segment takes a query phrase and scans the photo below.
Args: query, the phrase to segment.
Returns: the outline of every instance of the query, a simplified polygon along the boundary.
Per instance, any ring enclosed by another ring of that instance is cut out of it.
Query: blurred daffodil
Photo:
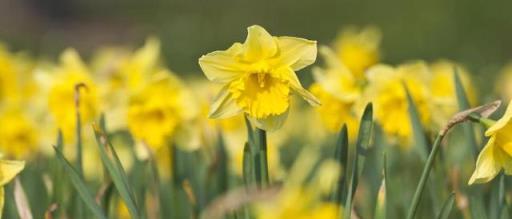
[[[129,129],[136,141],[145,145],[155,152],[171,140],[179,146],[189,148],[195,148],[199,145],[197,139],[193,140],[190,126],[192,121],[198,113],[192,97],[180,80],[170,72],[166,70],[163,70],[156,74],[152,82],[148,83],[144,88],[130,97],[127,111],[127,120]]]
[[[318,152],[314,149],[304,149],[295,162],[281,190],[276,197],[262,203],[259,203],[255,206],[257,218],[266,219],[285,219],[289,218],[310,219],[333,219],[338,218],[342,213],[338,204],[327,202],[322,199],[323,196],[330,193],[337,178],[340,170],[338,164],[331,160],[324,161],[319,164],[317,169],[313,169],[318,158]],[[315,170],[313,180],[307,180],[311,170]]]
[[[0,112],[0,124],[4,124],[0,126],[0,153],[9,158],[16,158],[14,159],[26,158],[34,155],[38,148],[39,144],[38,138],[39,138],[38,130],[35,122],[19,109],[5,109]]]
[[[357,129],[358,123],[353,111],[352,111],[355,101],[359,99],[361,96],[363,88],[361,81],[342,63],[338,60],[333,52],[327,47],[320,47],[320,53],[324,57],[326,64],[326,68],[316,68],[313,70],[315,82],[310,88],[310,90],[315,96],[319,98],[322,103],[322,105],[316,108],[323,124],[325,125],[330,132],[338,132],[340,128],[343,124],[348,124],[350,139],[354,139]]]
[[[427,125],[430,120],[429,97],[429,90],[427,85],[429,78],[429,70],[426,64],[422,62],[411,62],[399,66],[395,68],[387,65],[376,65],[368,70],[368,86],[365,92],[365,97],[374,103],[375,115],[376,119],[386,133],[397,138],[401,141],[408,141],[412,135],[412,131],[409,113],[408,112],[408,102],[404,85],[407,87],[419,113],[420,119],[423,125]],[[400,144],[405,146],[410,144]]]
[[[0,218],[3,211],[5,197],[4,190],[4,186],[14,179],[20,172],[24,169],[25,163],[24,161],[6,160],[0,160]]]
[[[83,124],[94,121],[100,111],[99,109],[97,89],[96,85],[92,79],[88,69],[81,59],[76,51],[72,49],[66,49],[61,55],[60,60],[60,64],[55,70],[50,87],[48,97],[48,104],[50,112],[59,129],[61,129],[66,143],[71,143],[75,140],[77,119],[76,114],[76,98],[79,97],[79,105],[80,119]],[[83,85],[82,89],[77,86]]]
[[[257,127],[268,131],[278,129],[284,122],[288,113],[291,93],[296,92],[313,105],[319,105],[319,101],[315,97],[302,87],[295,72],[315,62],[317,50],[315,41],[292,37],[273,37],[262,27],[256,25],[248,28],[248,35],[244,43],[235,43],[228,49],[224,51],[216,51],[203,56],[199,60],[199,64],[208,79],[225,85],[212,105],[210,113],[210,118],[227,118],[243,112],[247,114],[252,121]]]
[[[475,169],[469,181],[469,184],[480,183],[485,183],[491,180],[503,169],[507,175],[512,175],[512,138],[510,137],[512,132],[512,104],[509,103],[506,111],[502,118],[494,123],[492,121],[487,124],[488,127],[485,134],[489,139],[487,143],[483,148],[480,153],[477,160]]]
[[[445,124],[452,115],[458,111],[457,96],[456,96],[454,79],[455,69],[456,68],[465,90],[466,95],[471,105],[476,104],[476,94],[469,74],[463,67],[456,63],[444,60],[431,63],[430,68],[432,75],[430,83],[432,110],[432,119],[439,128],[445,125]]]
[[[503,100],[512,100],[512,63],[508,63],[500,72],[496,85],[496,90]]]
[[[369,27],[361,29],[357,29],[352,27],[343,31],[337,38],[334,46],[337,54],[342,63],[347,66],[350,71],[352,71],[357,78],[364,78],[364,71],[371,66],[378,63],[380,58],[379,49],[381,34],[379,30],[373,27]]]

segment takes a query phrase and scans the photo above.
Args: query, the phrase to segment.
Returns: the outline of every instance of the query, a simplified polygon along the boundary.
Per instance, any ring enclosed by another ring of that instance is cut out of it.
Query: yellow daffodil
[[[19,109],[7,109],[0,112],[0,124],[4,124],[0,126],[0,152],[9,158],[13,158],[17,159],[22,158],[26,158],[34,154],[37,150],[39,145],[38,138],[39,137],[37,127],[34,121]]]
[[[457,68],[459,76],[460,77],[470,104],[476,104],[476,94],[472,84],[470,76],[464,68],[456,63],[446,60],[442,60],[431,64],[430,68],[432,75],[430,83],[432,110],[433,121],[440,127],[444,126],[444,125],[452,115],[458,111],[457,97],[455,92],[454,73],[454,69]]]
[[[512,63],[510,63],[501,69],[498,79],[496,83],[496,90],[503,100],[512,100]]]
[[[24,169],[25,163],[24,161],[6,160],[0,160],[0,219],[3,211],[5,197],[4,190],[4,186],[14,179],[20,172]]]
[[[184,147],[197,147],[197,140],[192,141],[189,137],[191,131],[189,126],[194,118],[197,114],[196,106],[192,97],[180,80],[170,72],[166,70],[163,70],[156,75],[153,81],[149,83],[142,89],[130,98],[127,111],[127,116],[128,128],[136,140],[147,146],[154,152],[166,144],[169,140],[178,141],[177,145]]]
[[[512,130],[512,104],[509,103],[506,111],[502,118],[497,121],[493,124],[489,124],[490,127],[486,130],[485,135],[490,138],[487,143],[483,148],[480,153],[477,160],[475,169],[469,181],[469,184],[478,183],[485,183],[491,180],[503,169],[507,175],[512,175],[512,140],[511,136]]]
[[[429,101],[429,92],[427,84],[429,79],[429,70],[426,64],[422,62],[414,62],[401,65],[395,68],[387,65],[378,65],[373,67],[368,70],[368,86],[365,91],[365,95],[369,100],[374,103],[375,117],[385,132],[392,136],[398,137],[398,140],[409,140],[412,134],[410,118],[408,111],[408,103],[404,85],[407,87],[417,108],[422,124],[427,125],[430,120]],[[403,145],[410,145],[408,144],[400,144]]]
[[[160,68],[158,62],[160,51],[160,44],[158,40],[154,38],[148,38],[143,46],[132,53],[121,48],[105,48],[99,51],[93,58],[92,64],[96,79],[104,83],[99,84],[99,89],[101,104],[104,108],[104,112],[107,122],[108,130],[114,131],[123,129],[127,127],[126,117],[128,101],[130,96],[144,88],[151,80],[154,74],[158,73]]]
[[[256,217],[263,219],[285,219],[289,218],[310,219],[333,219],[338,218],[341,213],[339,205],[324,201],[322,196],[330,193],[339,175],[339,166],[336,162],[329,160],[321,162],[317,170],[312,181],[306,181],[309,175],[318,158],[318,152],[313,149],[304,149],[295,162],[281,190],[276,197],[262,203],[258,203],[255,207],[256,211]]]
[[[373,27],[368,27],[358,30],[355,28],[349,28],[341,33],[337,38],[334,46],[341,62],[347,66],[350,71],[352,71],[357,78],[364,78],[364,71],[369,67],[379,62],[380,57],[379,48],[381,37],[379,30]]]
[[[60,64],[56,69],[49,89],[48,100],[48,104],[50,112],[59,129],[61,129],[66,143],[72,143],[75,138],[75,131],[77,122],[76,113],[76,106],[75,102],[78,83],[84,85],[79,91],[79,109],[82,125],[94,121],[99,112],[97,88],[90,75],[89,71],[85,65],[81,60],[77,52],[72,49],[67,49],[62,54],[60,58]]]
[[[262,27],[256,25],[248,28],[248,35],[244,43],[235,43],[228,49],[224,51],[216,51],[203,56],[199,60],[199,64],[208,79],[224,85],[212,106],[209,117],[214,118],[227,118],[245,112],[257,127],[266,130],[275,130],[282,125],[288,113],[291,93],[296,92],[313,105],[319,105],[318,100],[301,86],[295,72],[315,62],[317,50],[315,41],[292,37],[273,37]]]
[[[17,83],[17,76],[19,72],[11,54],[9,52],[4,46],[0,44],[0,102],[8,101],[16,98],[18,94]]]
[[[313,69],[315,82],[310,88],[310,91],[322,102],[321,106],[316,108],[323,124],[326,126],[328,131],[333,132],[338,132],[342,124],[347,124],[349,129],[350,139],[354,138],[356,133],[358,124],[357,119],[352,111],[355,101],[361,97],[362,89],[361,81],[342,63],[338,60],[333,52],[328,47],[321,47],[320,52],[323,56],[327,65],[326,68],[317,68]]]

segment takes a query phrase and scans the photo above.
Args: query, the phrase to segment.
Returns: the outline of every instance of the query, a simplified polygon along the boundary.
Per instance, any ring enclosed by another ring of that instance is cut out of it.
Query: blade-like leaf
[[[423,129],[418,110],[406,84],[404,83],[403,85],[405,90],[408,104],[408,111],[410,119],[411,126],[413,133],[415,148],[423,161],[426,161],[428,155],[427,152],[428,149],[427,142],[424,129]]]
[[[451,212],[451,210],[453,206],[455,198],[455,194],[453,193],[450,194],[450,195],[444,203],[437,217],[437,219],[448,219],[449,216]]]
[[[63,155],[61,151],[54,147],[56,152],[56,156],[64,168],[65,171],[69,177],[73,186],[76,190],[81,198],[81,199],[85,204],[91,211],[96,218],[101,219],[107,219],[103,211],[100,206],[96,203],[92,194],[87,188],[87,187],[81,176],[79,174],[72,166]]]
[[[125,203],[133,219],[134,218],[139,218],[140,216],[136,202],[135,196],[133,191],[129,185],[127,176],[126,175],[119,159],[116,152],[108,140],[105,134],[100,131],[97,127],[94,128],[95,132],[96,138],[100,152],[100,156],[103,164],[106,168],[113,182],[121,197]]]
[[[346,177],[348,162],[348,133],[346,124],[344,124],[338,135],[338,139],[335,146],[335,152],[334,157],[341,167],[341,173],[339,177],[338,181],[334,186],[331,196],[331,202],[338,203],[342,203],[346,200],[346,196],[343,198],[343,188],[346,187]]]
[[[358,136],[355,148],[353,152],[352,165],[351,171],[348,172],[350,175],[349,183],[346,190],[347,197],[345,203],[345,214],[343,218],[351,218],[351,212],[353,199],[357,188],[358,183],[358,179],[361,173],[364,166],[365,156],[367,150],[371,141],[373,125],[373,108],[370,102],[365,108],[360,123]]]

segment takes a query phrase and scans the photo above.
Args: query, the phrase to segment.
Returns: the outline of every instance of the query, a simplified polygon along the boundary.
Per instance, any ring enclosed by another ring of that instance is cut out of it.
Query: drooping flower
[[[371,66],[377,64],[380,58],[379,48],[381,37],[380,31],[374,27],[367,27],[359,30],[353,27],[345,30],[338,36],[334,45],[336,53],[343,64],[358,78],[363,78],[365,70]]]
[[[469,185],[476,183],[485,183],[491,180],[503,169],[506,175],[512,175],[512,122],[512,104],[509,103],[504,116],[486,129],[485,136],[490,137],[487,143],[483,148],[478,156],[475,169],[469,181]]]
[[[163,70],[156,74],[152,82],[148,83],[144,88],[130,97],[127,112],[127,121],[129,129],[136,141],[145,145],[155,152],[170,141],[174,142],[178,141],[177,145],[183,147],[194,148],[198,146],[198,142],[190,138],[192,134],[189,126],[194,118],[197,114],[197,110],[192,97],[180,80],[170,72],[166,70]]]
[[[199,60],[199,64],[208,79],[224,85],[211,108],[210,118],[227,118],[245,112],[257,127],[266,130],[275,130],[282,125],[288,113],[290,102],[290,94],[295,91],[313,105],[319,105],[318,100],[301,86],[295,72],[315,62],[317,49],[315,41],[292,37],[273,37],[262,27],[256,25],[248,28],[248,35],[244,43],[235,43],[228,49],[224,51],[216,51],[203,56]]]
[[[421,123],[426,126],[430,120],[429,101],[429,90],[427,85],[429,78],[429,70],[426,64],[422,62],[413,62],[401,65],[395,68],[387,65],[377,65],[368,69],[368,86],[364,94],[366,102],[370,101],[374,103],[375,117],[386,133],[397,138],[401,141],[408,141],[412,135],[412,130],[408,108],[408,102],[404,85],[407,87],[419,113]],[[404,146],[410,144],[400,144]]]
[[[48,96],[48,104],[50,112],[59,129],[61,129],[66,143],[71,143],[75,140],[77,119],[76,114],[76,97],[79,97],[79,105],[80,119],[83,125],[93,121],[100,111],[99,109],[97,89],[96,85],[92,79],[88,69],[76,51],[72,49],[67,49],[62,54],[60,58],[60,64],[53,73]],[[83,89],[76,86],[81,84]],[[80,94],[77,96],[77,91]]]
[[[20,172],[24,169],[25,163],[24,161],[6,160],[0,160],[0,219],[3,212],[3,210],[5,197],[4,186],[14,179]]]
[[[30,118],[20,109],[16,109],[5,109],[0,112],[0,124],[4,124],[0,126],[0,153],[9,158],[16,158],[14,159],[26,158],[34,154],[38,150],[39,142],[39,134],[35,122]]]

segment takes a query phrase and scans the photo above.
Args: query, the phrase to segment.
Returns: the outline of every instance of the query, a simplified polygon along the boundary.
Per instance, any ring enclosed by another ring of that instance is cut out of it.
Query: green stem
[[[256,141],[253,150],[253,154],[254,168],[255,178],[258,188],[262,188],[266,187],[269,183],[268,169],[267,146],[267,140],[266,131],[262,130],[263,129],[256,128],[255,133],[256,131]]]
[[[420,180],[418,184],[414,195],[412,201],[411,205],[408,212],[407,219],[413,219],[416,213],[418,205],[425,187],[425,183],[426,183],[432,169],[436,154],[438,153],[441,144],[442,138],[443,140],[444,135],[438,135],[435,140],[433,145],[432,150],[429,155],[421,176]]]

